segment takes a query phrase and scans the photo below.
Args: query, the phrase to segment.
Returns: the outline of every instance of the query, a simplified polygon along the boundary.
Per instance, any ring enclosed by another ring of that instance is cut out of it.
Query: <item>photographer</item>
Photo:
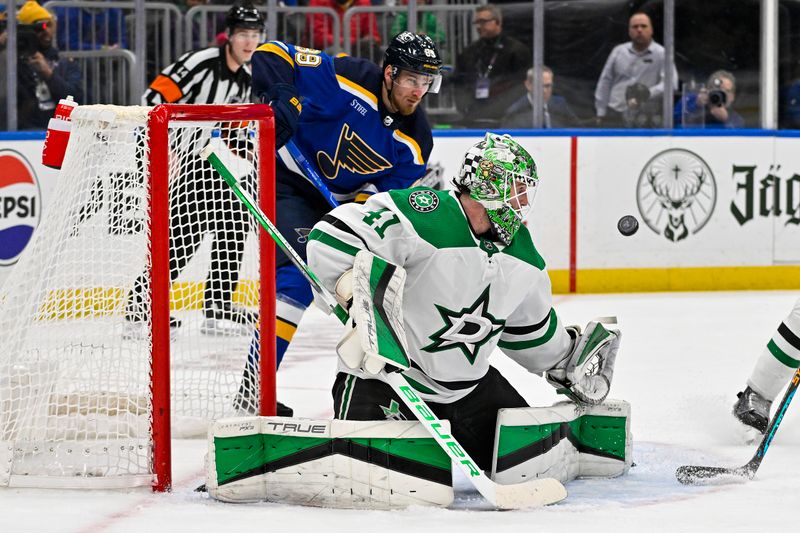
[[[709,76],[706,86],[701,88],[696,94],[686,94],[675,107],[674,114],[676,127],[727,128],[745,128],[744,118],[732,109],[736,93],[736,81],[733,74],[724,70],[717,70]]]
[[[599,126],[612,128],[627,127],[653,127],[659,125],[661,106],[661,96],[664,90],[664,73],[666,60],[663,46],[653,40],[653,29],[651,19],[646,13],[637,12],[630,16],[628,30],[630,41],[614,47],[606,62],[596,86],[595,96],[596,121]],[[677,90],[677,73],[673,63],[669,66],[673,71],[673,88]]]
[[[35,1],[27,1],[16,15],[19,24],[17,33],[18,53],[18,109],[19,129],[45,129],[59,100],[71,94],[79,102],[84,99],[81,84],[81,73],[77,65],[70,60],[60,60],[57,49],[52,46],[54,32],[53,19],[50,13]]]

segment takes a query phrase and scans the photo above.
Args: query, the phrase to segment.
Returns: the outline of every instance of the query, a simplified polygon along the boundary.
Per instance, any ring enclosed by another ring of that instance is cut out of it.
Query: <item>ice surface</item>
[[[493,512],[463,477],[455,478],[456,500],[450,509],[413,508],[394,512],[317,509],[275,504],[233,505],[214,501],[192,490],[203,482],[204,440],[173,441],[175,490],[170,494],[153,494],[143,489],[124,491],[0,490],[0,532],[185,532],[259,531],[281,533],[360,531],[387,533],[398,531],[474,532],[533,531],[649,532],[654,531],[772,531],[789,527],[800,504],[800,423],[797,405],[791,406],[755,479],[747,483],[706,487],[684,487],[676,481],[673,471],[682,464],[741,466],[751,459],[757,443],[746,444],[746,433],[729,415],[737,391],[742,389],[759,353],[799,295],[788,291],[555,296],[555,306],[565,324],[584,324],[596,316],[617,315],[624,335],[611,396],[631,402],[635,466],[625,478],[606,480],[577,480],[566,485],[570,495],[564,502],[541,510]],[[315,418],[332,416],[330,388],[335,367],[334,345],[341,325],[313,309],[304,319],[279,375],[279,399],[295,408],[296,415]],[[550,404],[557,399],[550,386],[497,353],[492,361],[532,404]]]

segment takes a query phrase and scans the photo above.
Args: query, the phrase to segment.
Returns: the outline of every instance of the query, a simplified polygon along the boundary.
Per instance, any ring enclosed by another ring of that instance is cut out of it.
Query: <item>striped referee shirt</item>
[[[225,57],[225,45],[189,52],[183,55],[174,63],[163,70],[153,81],[142,97],[142,104],[150,106],[165,103],[211,104],[244,103],[250,102],[251,86],[251,71],[248,65],[241,66],[236,72],[232,72],[227,65]]]

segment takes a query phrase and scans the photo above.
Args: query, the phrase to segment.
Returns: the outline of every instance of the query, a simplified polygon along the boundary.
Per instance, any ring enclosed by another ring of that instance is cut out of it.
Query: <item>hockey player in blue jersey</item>
[[[408,187],[424,176],[433,141],[430,127],[420,103],[426,94],[438,92],[441,82],[441,56],[429,36],[403,32],[393,38],[386,50],[382,68],[366,59],[345,56],[333,57],[319,51],[277,41],[268,42],[259,47],[252,58],[253,83],[252,92],[255,100],[270,103],[275,113],[277,157],[276,174],[276,226],[305,260],[307,236],[312,227],[332,208],[298,167],[283,146],[291,139],[311,162],[339,202],[355,201],[361,203],[374,193]],[[276,259],[277,321],[277,359],[279,364],[312,297],[308,283],[284,255],[280,252]],[[247,375],[255,370],[253,364],[246,371],[240,398],[255,395],[247,386]],[[279,405],[279,415],[291,416],[290,410]]]

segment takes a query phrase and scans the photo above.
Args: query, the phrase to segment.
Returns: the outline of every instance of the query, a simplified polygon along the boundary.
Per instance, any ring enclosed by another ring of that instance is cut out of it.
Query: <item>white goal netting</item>
[[[153,357],[152,310],[169,306],[170,340],[171,415],[173,435],[204,433],[209,420],[257,410],[257,378],[246,368],[259,310],[259,254],[255,228],[249,215],[224,182],[198,154],[207,143],[214,143],[247,188],[256,193],[258,129],[254,122],[169,122],[169,176],[154,176],[152,187],[169,190],[170,301],[150,301],[151,246],[154,233],[168,230],[149,225],[148,160],[154,149],[147,125],[148,107],[83,106],[74,111],[71,139],[59,181],[33,239],[0,292],[0,486],[124,486],[152,484],[154,477],[151,386],[151,361]]]

